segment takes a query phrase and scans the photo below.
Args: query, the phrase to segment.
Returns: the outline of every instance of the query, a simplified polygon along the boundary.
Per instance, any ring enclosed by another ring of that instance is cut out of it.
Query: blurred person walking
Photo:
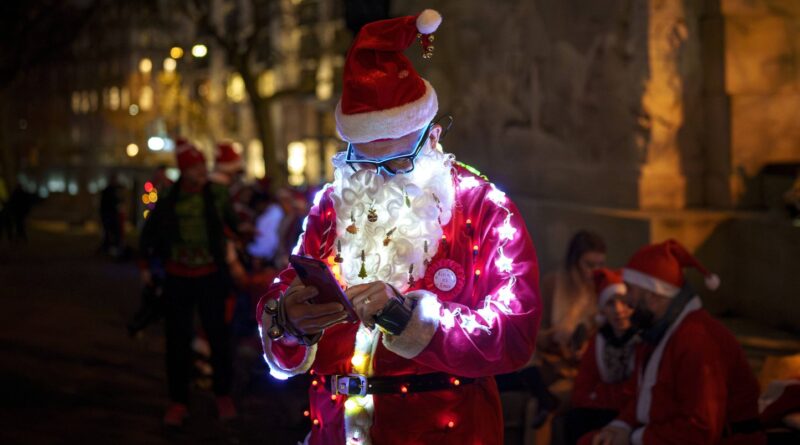
[[[209,182],[205,159],[201,152],[186,140],[180,139],[176,143],[177,161],[182,175],[164,198],[160,200],[146,221],[142,231],[140,248],[145,260],[156,258],[163,261],[166,274],[164,289],[166,329],[166,360],[169,395],[171,402],[164,415],[164,423],[169,426],[181,426],[188,413],[191,342],[193,333],[194,309],[198,309],[203,328],[211,345],[211,362],[214,370],[213,385],[219,417],[224,420],[235,418],[236,410],[230,395],[232,364],[229,329],[225,322],[225,300],[231,286],[226,259],[225,230],[235,233],[238,223],[225,188]],[[153,278],[148,269],[142,268],[142,279],[148,286]]]
[[[109,175],[107,186],[101,192],[99,209],[101,222],[103,233],[103,237],[100,249],[105,253],[116,258],[123,252],[122,245],[124,225],[124,217],[122,193],[122,187],[116,174]]]

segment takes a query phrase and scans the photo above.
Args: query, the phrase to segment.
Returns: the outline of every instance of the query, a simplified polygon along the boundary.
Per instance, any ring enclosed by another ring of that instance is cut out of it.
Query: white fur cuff
[[[272,348],[274,342],[268,337],[264,338],[263,329],[268,330],[271,326],[271,320],[269,316],[262,319],[262,326],[258,329],[261,337],[264,353],[264,358],[270,369],[270,375],[275,378],[281,380],[285,380],[293,376],[306,373],[311,367],[315,359],[317,348],[317,344],[307,347],[300,345],[296,346],[305,349],[303,359],[297,366],[291,367],[285,366],[275,354]]]
[[[417,302],[409,322],[404,331],[398,337],[387,333],[383,337],[383,344],[389,350],[406,359],[412,359],[418,355],[427,347],[437,330],[439,325],[441,305],[434,293],[428,291],[413,291],[406,295],[406,304],[412,304],[413,300]]]

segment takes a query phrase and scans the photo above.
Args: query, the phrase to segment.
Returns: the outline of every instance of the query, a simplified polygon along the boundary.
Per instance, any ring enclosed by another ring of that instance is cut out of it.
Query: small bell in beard
[[[367,218],[370,223],[374,223],[378,220],[378,216],[375,208],[371,206],[368,211]]]
[[[355,224],[355,221],[353,213],[351,211],[351,223],[346,229],[347,232],[351,234],[357,234],[358,230],[358,229]]]

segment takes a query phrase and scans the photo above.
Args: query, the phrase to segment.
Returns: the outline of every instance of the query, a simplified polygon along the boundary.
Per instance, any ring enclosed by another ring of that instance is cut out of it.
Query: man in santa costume
[[[284,271],[259,305],[265,356],[274,377],[283,378],[313,371],[309,413],[313,427],[305,442],[312,444],[502,444],[502,412],[493,374],[512,372],[527,363],[534,348],[540,315],[537,259],[520,212],[501,190],[458,163],[437,144],[443,129],[435,123],[437,96],[432,86],[419,76],[402,52],[419,40],[426,59],[433,53],[433,34],[442,20],[438,13],[428,9],[420,14],[371,23],[362,28],[346,58],[343,94],[335,113],[338,131],[349,144],[347,151],[334,156],[335,179],[316,196],[296,252],[326,261],[341,280],[361,322],[343,324],[346,314],[338,303],[307,304],[316,294],[316,289],[302,285],[291,268]]]
[[[592,444],[741,444],[755,445],[767,443],[758,421],[758,384],[736,339],[724,326],[703,309],[699,298],[685,282],[683,268],[690,267],[700,271],[706,278],[706,286],[714,290],[719,284],[719,277],[708,272],[678,241],[670,240],[662,243],[647,246],[636,252],[622,272],[628,291],[628,298],[635,310],[634,321],[643,329],[642,338],[645,343],[641,361],[637,364],[638,382],[637,396],[619,416],[592,439]]]
[[[636,329],[632,326],[631,317],[633,310],[625,301],[626,287],[622,279],[621,271],[602,268],[594,271],[594,280],[598,303],[598,313],[597,318],[601,325],[598,332],[590,339],[587,349],[582,358],[578,372],[574,382],[571,400],[572,408],[566,415],[566,432],[568,444],[574,444],[585,433],[604,426],[614,419],[633,398],[636,388],[636,380],[633,376],[636,348],[639,342]]]

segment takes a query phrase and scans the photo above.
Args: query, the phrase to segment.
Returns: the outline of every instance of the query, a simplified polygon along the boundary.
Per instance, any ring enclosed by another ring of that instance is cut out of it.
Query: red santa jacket
[[[440,246],[429,266],[426,276],[442,264],[455,272],[459,282],[448,292],[437,289],[430,280],[418,280],[412,290],[427,290],[425,299],[414,310],[412,320],[402,335],[391,338],[383,337],[373,355],[373,376],[415,375],[442,372],[458,376],[478,378],[476,382],[446,390],[395,395],[375,395],[370,436],[361,443],[386,444],[501,444],[503,440],[502,411],[493,375],[511,372],[525,365],[533,352],[541,311],[538,289],[538,266],[534,248],[519,211],[504,194],[482,178],[459,166],[452,169],[457,192],[452,219],[443,229],[447,242]],[[307,347],[265,340],[265,356],[273,376],[284,378],[311,370],[318,376],[351,373],[358,324],[338,324],[327,329],[318,345]],[[333,398],[323,383],[310,387],[310,412],[314,425],[307,443],[330,445],[345,444],[345,396]],[[323,189],[320,200],[311,209],[299,247],[301,253],[323,259],[334,254],[336,216],[329,190]],[[279,297],[296,275],[291,268],[281,273],[277,281],[257,306],[259,315],[265,299]]]
[[[611,383],[608,374],[603,356],[606,345],[606,339],[598,332],[592,337],[582,358],[578,372],[573,385],[572,398],[572,406],[576,408],[586,408],[622,411],[632,399],[636,390],[636,379],[633,370],[635,366],[635,356],[630,357],[630,377],[624,381]]]
[[[699,445],[720,444],[766,444],[765,436],[759,432],[751,434],[730,434],[731,425],[758,418],[759,387],[741,348],[734,336],[718,321],[702,309],[699,298],[695,297],[686,306],[655,348],[641,355],[649,357],[646,366],[638,365],[640,373],[637,397],[624,411],[614,424],[632,426],[631,443],[652,445],[671,444]]]

